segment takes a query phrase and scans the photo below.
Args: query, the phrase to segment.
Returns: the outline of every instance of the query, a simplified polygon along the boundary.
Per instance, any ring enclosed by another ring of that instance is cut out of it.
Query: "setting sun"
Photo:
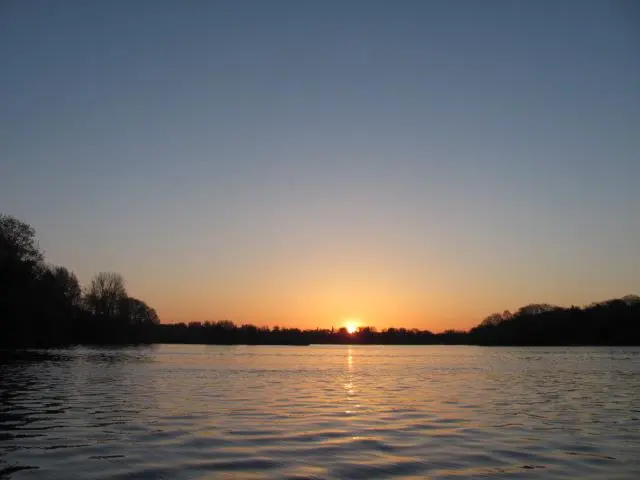
[[[353,334],[357,332],[358,331],[359,323],[360,323],[358,319],[348,319],[347,321],[346,319],[344,326],[349,334]]]

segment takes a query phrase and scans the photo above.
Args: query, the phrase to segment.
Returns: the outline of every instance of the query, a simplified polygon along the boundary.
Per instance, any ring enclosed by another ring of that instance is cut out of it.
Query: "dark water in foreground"
[[[532,478],[640,479],[640,348],[510,348],[375,346],[247,347],[243,346],[158,346],[121,349],[76,349],[13,355],[0,352],[0,478],[74,479],[126,478],[130,479],[253,478]]]

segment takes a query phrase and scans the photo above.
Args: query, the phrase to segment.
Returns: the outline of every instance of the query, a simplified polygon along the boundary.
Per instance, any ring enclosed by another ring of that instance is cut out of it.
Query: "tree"
[[[99,272],[92,280],[86,298],[87,305],[93,314],[103,319],[115,319],[119,315],[122,305],[122,301],[127,298],[127,294],[123,277],[120,274],[112,272]]]
[[[10,215],[0,214],[0,267],[5,267],[7,262],[19,262],[35,266],[43,261],[43,256],[35,238],[35,231],[32,227]]]
[[[154,339],[155,328],[160,322],[156,311],[144,302],[138,299],[130,297],[126,297],[120,301],[119,312],[119,331],[115,332],[120,336],[119,341],[129,343],[151,343]]]
[[[548,304],[530,304],[520,308],[515,314],[515,316],[534,315],[540,315],[540,314],[553,311],[559,308],[559,307]]]
[[[53,266],[48,268],[49,271],[53,277],[59,291],[64,298],[68,301],[69,305],[76,307],[80,305],[81,301],[81,288],[78,280],[75,274],[64,267],[58,266]]]
[[[126,319],[129,325],[136,326],[142,325],[147,326],[152,326],[160,323],[159,318],[155,310],[142,301],[132,297],[127,297],[122,299],[120,305],[120,313],[123,318]]]
[[[628,306],[639,305],[640,305],[640,296],[632,294],[628,294],[620,299],[625,302]]]
[[[34,335],[42,330],[38,327],[46,320],[38,314],[46,306],[39,296],[39,284],[42,274],[43,256],[38,247],[35,237],[35,230],[30,226],[9,215],[0,214],[0,344],[15,345],[27,345],[31,343],[35,344]]]
[[[501,314],[497,313],[493,313],[487,317],[481,322],[480,326],[496,326],[503,322],[503,317]]]

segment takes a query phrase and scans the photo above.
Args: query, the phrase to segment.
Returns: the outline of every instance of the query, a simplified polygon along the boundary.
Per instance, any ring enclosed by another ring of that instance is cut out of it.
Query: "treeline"
[[[468,331],[448,330],[442,333],[433,333],[427,330],[390,328],[379,331],[372,327],[362,327],[351,335],[345,328],[305,330],[296,329],[259,327],[248,325],[237,326],[228,321],[216,322],[199,322],[159,325],[157,338],[164,343],[245,344],[364,344],[444,345],[528,346],[628,345],[640,345],[640,296],[631,295],[621,298],[593,304],[583,308],[575,307],[565,308],[544,304],[532,304],[521,308],[513,314],[507,311],[490,315],[477,326]]]
[[[344,327],[337,329],[325,329],[301,330],[296,328],[264,327],[258,327],[248,324],[237,326],[228,320],[218,322],[197,322],[159,325],[157,338],[163,343],[223,344],[274,345],[342,344],[408,344],[412,345],[435,344],[461,344],[467,333],[452,330],[438,334],[425,330],[398,328],[390,328],[379,332],[373,327],[363,327],[354,333],[349,333]]]
[[[48,265],[37,244],[33,228],[11,216],[0,214],[0,347],[43,347],[79,344],[128,344],[153,343],[306,345],[311,344],[405,344],[409,345],[446,344],[535,346],[576,345],[640,345],[640,297],[632,295],[587,306],[565,308],[544,304],[530,304],[512,313],[507,311],[490,315],[477,326],[468,331],[449,330],[442,333],[433,333],[427,330],[390,328],[379,331],[372,327],[363,327],[351,335],[345,328],[305,330],[292,328],[262,327],[247,324],[238,326],[229,321],[161,324],[155,311],[142,301],[128,296],[122,276],[114,273],[98,273],[84,290],[80,287],[77,277],[64,267]]]
[[[574,306],[566,308],[545,304],[534,304],[523,307],[513,314],[507,311],[490,315],[479,325],[468,331],[468,342],[481,345],[551,346],[556,345],[640,345],[640,298],[636,295],[629,295],[621,298],[592,304],[583,308]]]
[[[0,347],[46,347],[76,344],[119,344],[148,343],[153,341],[159,321],[156,312],[142,301],[129,296],[126,291],[123,278],[117,273],[98,273],[86,289],[82,289],[75,274],[64,267],[47,264],[36,240],[33,228],[11,216],[0,214]]]

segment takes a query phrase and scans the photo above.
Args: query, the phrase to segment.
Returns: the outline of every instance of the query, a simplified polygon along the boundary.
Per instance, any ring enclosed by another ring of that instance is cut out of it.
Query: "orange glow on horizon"
[[[358,319],[347,319],[345,322],[344,326],[349,334],[353,334],[357,332],[360,322]]]
[[[340,275],[336,274],[338,267],[333,268],[329,261],[319,264],[303,263],[299,266],[306,275],[294,275],[291,270],[296,263],[284,261],[280,264],[267,268],[258,268],[253,276],[245,275],[243,269],[222,281],[212,273],[201,274],[197,281],[193,280],[194,273],[186,271],[168,281],[169,274],[155,276],[151,279],[141,276],[128,283],[130,292],[156,309],[163,323],[194,322],[229,320],[238,325],[247,324],[272,328],[276,326],[287,328],[316,329],[347,328],[347,323],[353,322],[356,331],[366,325],[382,330],[390,327],[427,330],[439,332],[449,329],[467,329],[476,325],[491,312],[512,309],[525,304],[527,299],[510,302],[503,286],[500,298],[492,297],[486,290],[469,288],[462,302],[459,292],[449,287],[449,283],[442,281],[438,283],[429,276],[419,282],[410,282],[399,277],[378,275],[375,268],[368,263],[360,268],[340,266]],[[410,266],[402,271],[409,272]]]

